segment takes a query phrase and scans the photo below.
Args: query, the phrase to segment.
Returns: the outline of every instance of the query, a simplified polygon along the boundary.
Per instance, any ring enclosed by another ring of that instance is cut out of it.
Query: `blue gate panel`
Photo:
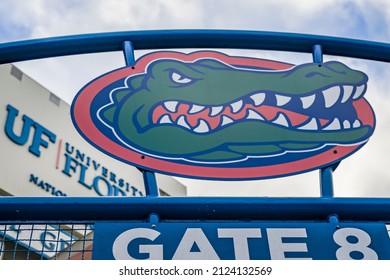
[[[140,260],[149,259],[182,260],[198,259],[215,260],[223,259],[232,260],[308,259],[321,260],[390,259],[390,242],[385,225],[380,223],[343,223],[339,224],[320,222],[203,222],[190,222],[132,223],[97,223],[95,226],[93,259],[127,259]]]

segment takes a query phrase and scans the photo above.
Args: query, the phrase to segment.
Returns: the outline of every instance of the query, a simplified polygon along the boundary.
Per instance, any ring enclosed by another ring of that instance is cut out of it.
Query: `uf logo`
[[[173,52],[154,52],[140,58],[133,67],[122,68],[103,75],[85,86],[74,99],[71,112],[73,121],[80,134],[95,147],[122,161],[151,170],[196,178],[225,179],[263,179],[291,175],[316,169],[338,162],[361,148],[374,132],[375,122],[374,112],[364,96],[367,89],[368,77],[364,72],[352,69],[340,62],[334,61],[323,63],[307,63],[295,66],[287,63],[252,58],[236,57],[211,51],[201,51],[188,54]]]

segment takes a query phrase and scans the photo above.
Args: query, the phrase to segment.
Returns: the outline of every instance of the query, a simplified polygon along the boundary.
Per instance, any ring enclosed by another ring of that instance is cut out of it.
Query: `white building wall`
[[[142,173],[134,167],[120,162],[105,155],[93,147],[82,138],[73,126],[70,115],[70,106],[12,65],[1,65],[0,70],[0,185],[0,193],[18,196],[139,196],[145,195]],[[175,196],[186,196],[186,187],[171,177],[158,174],[157,179],[160,188],[167,194]]]

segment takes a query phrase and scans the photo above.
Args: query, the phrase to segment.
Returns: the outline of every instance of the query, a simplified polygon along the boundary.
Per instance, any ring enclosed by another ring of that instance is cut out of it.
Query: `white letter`
[[[233,243],[235,255],[235,260],[248,260],[250,259],[248,243],[248,238],[261,238],[261,230],[258,228],[245,228],[247,229],[239,228],[225,228],[221,229],[218,229],[218,238],[233,238]]]
[[[114,242],[112,251],[115,259],[120,260],[136,260],[129,253],[127,248],[128,248],[129,243],[138,238],[145,238],[151,240],[149,241],[154,241],[161,233],[153,229],[143,228],[136,228],[132,229],[126,231],[122,233],[116,238]],[[163,260],[163,245],[139,245],[139,253],[149,253],[149,260]]]
[[[366,232],[360,229],[354,228],[343,228],[338,230],[334,233],[333,237],[334,241],[341,247],[336,251],[336,256],[338,260],[352,260],[354,259],[351,255],[352,252],[359,252],[363,255],[361,259],[366,260],[378,260],[378,256],[376,252],[372,249],[368,247],[371,243],[371,239],[370,235]],[[348,240],[349,235],[357,238],[357,242],[350,243]]]
[[[311,258],[286,258],[285,252],[308,252],[306,243],[283,243],[282,238],[307,238],[306,228],[272,228],[270,229],[266,229],[267,233],[269,246],[270,250],[271,259],[283,260],[284,259],[313,259]]]
[[[182,239],[179,244],[173,257],[172,256],[172,260],[220,260],[217,254],[207,238],[203,232],[201,228],[188,228],[184,234]],[[191,252],[191,249],[195,243],[198,247],[200,252]]]

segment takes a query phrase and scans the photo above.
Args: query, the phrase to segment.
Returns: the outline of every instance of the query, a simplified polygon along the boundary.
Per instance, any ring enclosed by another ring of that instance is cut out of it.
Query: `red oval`
[[[365,143],[348,146],[337,146],[333,149],[327,150],[314,156],[290,162],[264,166],[236,167],[224,167],[209,165],[194,165],[187,162],[176,162],[145,155],[125,147],[110,139],[95,126],[90,114],[90,106],[95,96],[108,85],[123,78],[143,72],[151,62],[157,59],[166,58],[178,59],[184,62],[192,62],[202,58],[214,58],[231,65],[251,66],[262,67],[275,70],[283,70],[291,68],[293,65],[281,62],[252,58],[235,57],[212,51],[202,51],[189,54],[174,52],[155,52],[142,57],[133,68],[129,67],[119,69],[97,78],[84,87],[77,95],[72,104],[72,119],[76,127],[82,136],[93,145],[105,153],[121,161],[146,169],[173,175],[204,179],[237,180],[260,179],[278,177],[300,173],[320,168],[341,160],[359,149]],[[372,108],[364,98],[354,103],[355,108],[360,119],[364,125],[375,126],[375,118]]]

